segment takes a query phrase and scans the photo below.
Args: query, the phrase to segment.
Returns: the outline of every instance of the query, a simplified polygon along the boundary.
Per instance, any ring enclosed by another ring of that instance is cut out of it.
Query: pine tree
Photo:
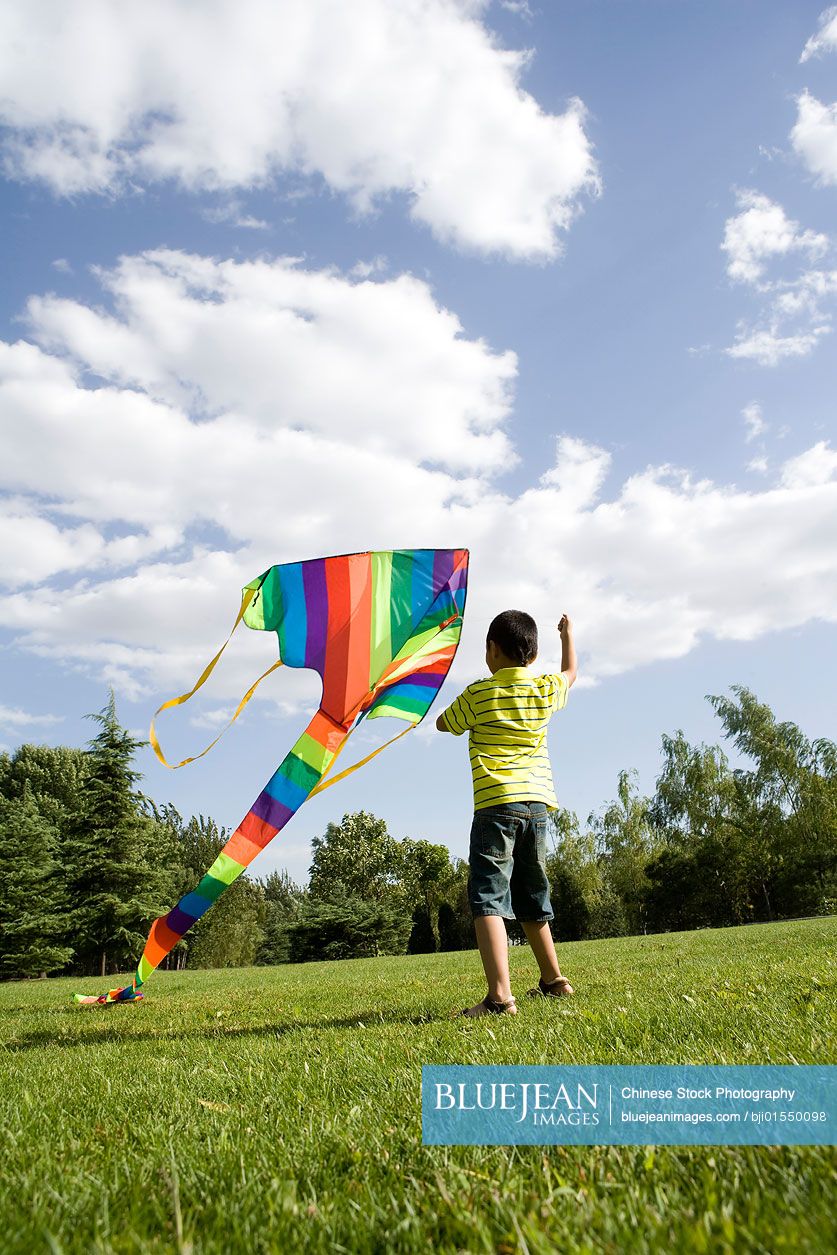
[[[4,869],[0,884],[0,974],[5,977],[36,976],[58,970],[65,966],[73,953],[65,938],[68,925],[63,877],[56,856],[56,834],[54,826],[40,812],[31,793],[26,789],[20,798],[0,798],[0,864]]]
[[[100,713],[89,716],[100,725],[100,733],[90,742],[87,754],[89,772],[79,810],[73,820],[66,844],[69,889],[72,897],[74,931],[78,958],[86,970],[98,969],[101,975],[132,966],[143,946],[150,922],[159,911],[158,871],[147,858],[154,839],[153,823],[142,811],[142,798],[133,789],[140,775],[131,768],[132,757],[144,742],[135,740],[119,724],[112,690],[107,704]]]

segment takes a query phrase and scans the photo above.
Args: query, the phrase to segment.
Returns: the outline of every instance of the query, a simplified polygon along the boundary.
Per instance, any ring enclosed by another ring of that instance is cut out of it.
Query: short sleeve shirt
[[[475,810],[515,801],[542,801],[552,810],[557,806],[547,745],[547,729],[551,715],[566,705],[569,686],[563,673],[532,675],[526,666],[499,669],[491,678],[472,683],[441,713],[445,725],[454,736],[469,732],[469,752],[473,781]]]

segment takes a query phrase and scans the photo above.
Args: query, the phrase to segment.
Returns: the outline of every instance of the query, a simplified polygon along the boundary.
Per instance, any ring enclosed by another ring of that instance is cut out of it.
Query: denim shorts
[[[494,915],[521,921],[545,921],[553,918],[546,867],[547,806],[543,803],[533,801],[500,804],[475,811],[470,836],[468,893],[469,903],[473,916]]]

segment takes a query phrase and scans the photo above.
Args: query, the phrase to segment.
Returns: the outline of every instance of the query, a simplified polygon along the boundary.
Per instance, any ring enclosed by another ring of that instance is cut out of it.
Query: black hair
[[[521,667],[528,665],[536,658],[538,651],[538,632],[535,620],[527,613],[516,610],[508,610],[499,614],[492,620],[487,633],[487,643],[493,640],[505,656]]]

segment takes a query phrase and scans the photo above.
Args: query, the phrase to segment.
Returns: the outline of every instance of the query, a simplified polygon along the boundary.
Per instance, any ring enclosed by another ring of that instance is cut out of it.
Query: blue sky
[[[539,618],[544,669],[561,661],[554,627],[564,610],[575,620],[580,677],[549,735],[559,800],[585,817],[614,797],[619,769],[636,768],[642,790],[653,792],[663,732],[717,743],[721,728],[704,696],[742,683],[811,736],[833,735],[835,586],[834,312],[837,301],[837,12],[809,3],[475,3],[378,0],[125,5],[9,4],[0,17],[0,104],[3,206],[0,373],[0,742],[83,743],[112,683],[123,721],[143,736],[156,705],[190,686],[233,622],[240,587],[269,564],[353,549],[441,545],[472,548],[468,617],[447,697],[481,672],[484,629],[494,612],[515,604]],[[307,877],[311,838],[346,811],[364,808],[384,817],[395,835],[436,839],[464,858],[471,810],[465,745],[422,729],[347,782],[308,804],[253,869]],[[317,705],[315,677],[281,671],[207,759],[172,775],[143,751],[146,792],[234,827]],[[204,744],[275,649],[270,637],[237,637],[205,696],[160,725],[164,746],[181,756]],[[358,733],[359,751],[397,728]]]

